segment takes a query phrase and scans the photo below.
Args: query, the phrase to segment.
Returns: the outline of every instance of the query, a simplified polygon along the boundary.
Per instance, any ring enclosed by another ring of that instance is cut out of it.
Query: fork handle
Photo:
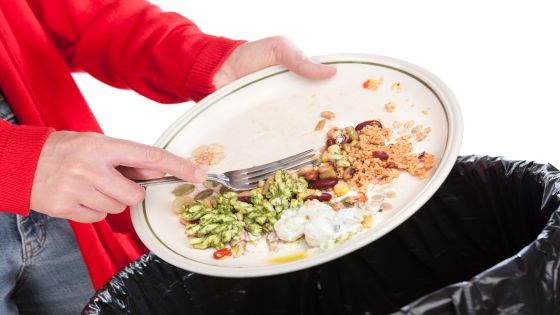
[[[179,178],[174,176],[165,176],[159,178],[144,180],[132,180],[136,183],[144,187],[160,184],[175,183],[185,182],[185,180]],[[213,174],[208,174],[207,176],[207,180],[214,181],[222,182],[223,180],[220,176]]]
[[[166,176],[158,178],[145,180],[132,180],[136,183],[144,187],[150,186],[153,185],[171,183],[175,183],[184,182],[184,180],[174,176]]]

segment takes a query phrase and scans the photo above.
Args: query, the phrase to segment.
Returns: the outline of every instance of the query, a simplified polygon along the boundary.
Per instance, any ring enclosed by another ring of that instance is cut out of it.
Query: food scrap
[[[320,116],[325,119],[329,120],[333,120],[335,117],[335,113],[331,111],[324,111],[322,112],[321,112]]]
[[[385,109],[387,112],[391,113],[396,109],[396,105],[392,102],[389,102],[385,104]]]
[[[323,119],[319,121],[316,125],[314,129],[316,131],[320,131],[324,129],[326,121],[327,120]]]
[[[353,126],[333,127],[327,131],[324,144],[316,161],[295,171],[279,170],[263,181],[254,189],[237,193],[213,182],[206,182],[201,187],[190,184],[179,185],[171,192],[175,197],[171,207],[179,216],[180,222],[184,225],[189,244],[193,249],[205,249],[214,248],[213,257],[218,260],[230,256],[234,258],[252,253],[259,244],[265,243],[270,253],[298,244],[297,253],[269,258],[271,262],[288,262],[306,257],[310,250],[325,250],[350,239],[355,235],[378,224],[377,214],[394,208],[389,199],[397,197],[394,191],[375,191],[373,187],[390,183],[404,172],[423,180],[435,165],[435,156],[429,152],[414,153],[414,144],[425,139],[431,131],[431,127],[426,127],[411,120],[405,122],[393,121],[389,128],[379,119],[371,118]],[[315,125],[315,131],[324,130],[327,121],[336,118],[333,111],[324,111],[320,113],[322,119]],[[201,160],[203,155],[223,155],[223,150],[217,150],[215,145],[197,149]],[[383,82],[383,78],[375,79],[370,78],[363,83],[364,88],[375,91]],[[387,102],[384,109],[391,114],[396,108],[396,104]],[[390,90],[401,91],[400,82],[394,82]]]
[[[231,250],[228,248],[217,249],[213,254],[213,257],[218,260],[223,258],[232,254]]]
[[[384,80],[381,76],[379,79],[375,79],[371,78],[368,79],[362,84],[363,88],[374,91],[377,91],[382,83],[384,82]]]

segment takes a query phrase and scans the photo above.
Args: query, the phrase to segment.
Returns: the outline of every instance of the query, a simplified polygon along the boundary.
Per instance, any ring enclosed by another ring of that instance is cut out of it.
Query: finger
[[[96,211],[109,213],[116,214],[121,212],[125,210],[126,205],[102,193],[95,189],[88,193],[86,198],[82,201],[82,205],[86,207]]]
[[[113,149],[108,154],[113,154],[114,166],[124,166],[147,169],[167,173],[188,181],[195,182],[203,182],[206,178],[206,173],[189,161],[157,147],[149,146],[125,140],[113,139],[114,143]]]
[[[83,205],[78,205],[74,211],[67,218],[76,222],[85,223],[91,223],[100,221],[104,219],[107,215],[107,213],[96,211]]]
[[[321,64],[314,61],[309,58],[298,48],[290,41],[285,38],[281,37],[277,39],[276,38],[273,47],[273,54],[276,62],[284,66],[293,72],[304,77],[312,79],[326,79],[332,77],[336,72],[336,67]]]
[[[150,179],[162,177],[166,174],[163,172],[157,171],[149,169],[141,169],[129,167],[121,166],[120,166],[116,169],[127,178],[134,179]]]
[[[130,206],[140,203],[144,198],[145,194],[145,190],[139,185],[126,178],[114,168],[110,168],[99,174],[93,179],[93,185],[99,192],[112,198],[122,204]]]

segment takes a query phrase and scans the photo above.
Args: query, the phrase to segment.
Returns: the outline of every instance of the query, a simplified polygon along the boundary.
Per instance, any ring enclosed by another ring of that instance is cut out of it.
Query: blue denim
[[[10,107],[3,95],[1,91],[0,92],[0,119],[6,120],[7,121],[13,124],[17,124],[17,120]]]
[[[0,315],[27,314],[78,314],[94,293],[86,268],[80,253],[73,233],[67,221],[62,219],[55,218],[33,211],[27,216],[21,216],[7,213],[0,210]],[[9,107],[0,95],[0,119],[6,119],[13,123],[17,122]]]

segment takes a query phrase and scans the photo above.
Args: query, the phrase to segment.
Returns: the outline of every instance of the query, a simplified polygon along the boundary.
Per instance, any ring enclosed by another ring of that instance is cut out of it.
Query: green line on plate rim
[[[287,70],[281,70],[281,71],[268,75],[245,84],[235,89],[210,103],[200,110],[197,114],[187,121],[183,123],[183,126],[174,133],[163,146],[162,149],[167,149],[171,143],[182,130],[184,127],[201,114],[219,101],[251,85],[274,76],[285,73],[290,72]],[[398,68],[377,63],[372,62],[354,61],[334,61],[330,62],[324,62],[324,64],[363,64],[377,66],[397,71],[407,75],[415,79],[429,89],[442,105],[444,105],[440,98],[438,94],[426,83],[418,77],[403,70]],[[445,113],[447,118],[447,113],[444,108]],[[447,142],[446,145],[447,148]]]
[[[157,240],[168,249],[174,253],[182,257],[190,260],[191,259],[177,252],[171,248],[159,238],[159,237],[155,232],[152,227],[148,219],[145,205],[145,200],[142,201],[142,206],[144,217],[147,223],[150,230]]]
[[[170,144],[182,130],[188,124],[202,113],[219,101],[249,86],[266,79],[285,73],[290,72],[287,70],[281,70],[281,71],[268,75],[245,84],[237,88],[208,104],[189,120],[183,123],[182,127],[175,132],[169,139],[162,148],[166,149]],[[385,68],[400,72],[408,76],[413,78],[422,84],[432,92],[442,106],[448,122],[449,118],[442,101],[438,94],[426,83],[421,79],[416,76],[398,68],[373,62],[357,61],[332,61],[330,62],[324,62],[324,64],[363,64],[382,67]],[[169,250],[179,256],[189,260],[196,261],[196,260],[185,256],[177,252],[160,239],[153,229],[148,218],[146,209],[145,200],[142,203],[142,210],[148,227],[156,239]],[[446,138],[446,142],[444,152],[447,150],[448,144],[448,138]]]

